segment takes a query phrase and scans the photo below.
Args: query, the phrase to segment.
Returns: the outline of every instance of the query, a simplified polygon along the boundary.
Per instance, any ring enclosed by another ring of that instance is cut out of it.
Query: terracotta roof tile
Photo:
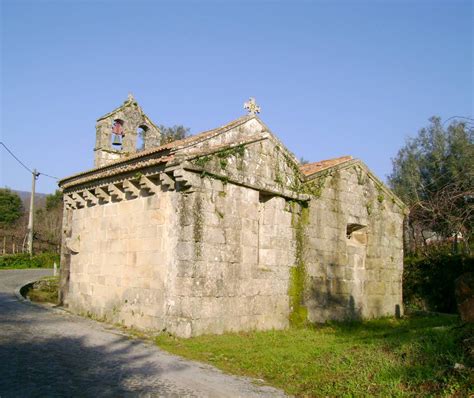
[[[138,152],[124,158],[113,161],[103,166],[92,169],[69,176],[64,178],[59,181],[59,185],[62,186],[67,180],[74,179],[81,176],[99,172],[101,172],[108,169],[115,168],[119,165],[124,164],[130,164],[132,160],[139,159],[150,155],[181,148],[199,141],[204,140],[225,131],[235,127],[254,117],[255,116],[243,116],[227,124],[215,129],[210,130],[179,140]]]
[[[344,156],[340,157],[307,164],[300,166],[300,170],[304,175],[308,176],[318,172],[335,166],[344,163],[353,159],[352,156]]]
[[[131,172],[137,170],[139,170],[145,167],[155,166],[157,165],[166,163],[173,160],[174,156],[163,156],[165,157],[147,159],[145,160],[140,160],[131,165],[124,165],[111,169],[107,169],[90,175],[78,176],[74,178],[69,178],[68,181],[61,182],[61,187],[64,188],[69,188],[69,187],[94,181],[99,179],[111,177],[127,172]]]

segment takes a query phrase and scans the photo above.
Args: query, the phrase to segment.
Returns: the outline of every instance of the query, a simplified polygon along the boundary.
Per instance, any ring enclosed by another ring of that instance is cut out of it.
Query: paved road
[[[281,392],[272,388],[255,386],[250,380],[226,375],[211,367],[167,354],[151,344],[129,339],[105,325],[60,311],[54,311],[18,301],[14,295],[14,289],[20,285],[48,274],[48,270],[0,270],[0,397],[219,397],[284,397]]]

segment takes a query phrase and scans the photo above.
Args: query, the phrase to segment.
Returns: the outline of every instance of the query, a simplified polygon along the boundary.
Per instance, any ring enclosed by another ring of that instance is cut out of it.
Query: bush
[[[461,254],[437,253],[432,254],[428,257],[410,256],[405,258],[403,281],[403,297],[405,305],[410,308],[449,313],[456,313],[457,309],[454,291],[454,282],[462,273],[474,271],[474,257]]]
[[[59,264],[60,258],[58,254],[54,253],[42,253],[35,255],[30,259],[29,254],[23,253],[21,254],[16,254],[6,255],[0,256],[0,269],[5,268],[52,268],[55,261],[58,266]]]

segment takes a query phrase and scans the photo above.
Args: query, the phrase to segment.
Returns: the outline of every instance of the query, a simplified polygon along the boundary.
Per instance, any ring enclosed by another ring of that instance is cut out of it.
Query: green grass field
[[[39,268],[53,268],[54,262],[59,266],[60,262],[60,258],[59,254],[53,253],[41,253],[37,254],[30,258],[29,254],[25,253],[18,254],[9,254],[0,256],[0,270],[18,269]]]
[[[235,333],[216,336],[207,335],[189,339],[180,339],[164,334],[156,338],[156,344],[167,351],[189,358],[209,363],[227,372],[262,379],[268,384],[281,388],[290,394],[302,397],[353,397],[374,396],[381,397],[430,396],[467,397],[474,393],[473,373],[460,341],[473,335],[473,328],[459,326],[458,316],[440,315],[438,316],[408,317],[401,319],[384,319],[364,322],[344,323],[335,323],[319,326],[281,331]],[[465,365],[466,369],[455,369],[455,364]]]

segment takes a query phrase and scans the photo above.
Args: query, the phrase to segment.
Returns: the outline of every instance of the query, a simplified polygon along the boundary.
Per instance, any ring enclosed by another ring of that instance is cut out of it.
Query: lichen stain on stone
[[[202,204],[202,200],[199,194],[195,198],[193,209],[193,231],[194,251],[194,255],[196,260],[200,259],[202,252],[203,230],[203,221]]]
[[[309,221],[309,208],[305,205],[301,206],[294,203],[292,205],[292,225],[294,229],[296,249],[295,254],[295,265],[290,268],[290,275],[288,292],[290,301],[290,312],[289,319],[291,327],[300,327],[307,323],[308,312],[307,308],[304,304],[304,297],[307,277],[304,259],[305,235],[305,228]],[[300,206],[300,214],[297,214],[296,207]]]

